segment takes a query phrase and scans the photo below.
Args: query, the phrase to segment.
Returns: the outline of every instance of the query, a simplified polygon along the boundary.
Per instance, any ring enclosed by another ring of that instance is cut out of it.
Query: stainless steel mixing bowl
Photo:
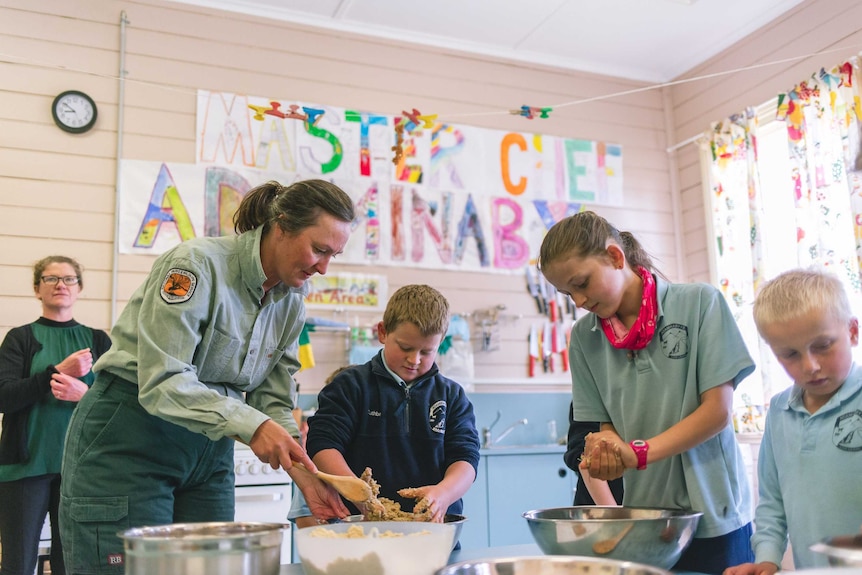
[[[829,537],[816,544],[811,546],[811,550],[827,555],[829,564],[834,567],[862,567],[862,534],[849,535]]]
[[[635,563],[588,557],[554,556],[545,556],[541,557],[516,557],[492,559],[480,559],[461,562],[447,566],[437,571],[435,575],[504,575],[532,573],[546,575],[570,575],[575,573],[579,575],[670,575],[670,572],[656,567]]]
[[[204,523],[188,523],[132,528],[117,534],[125,541],[125,575],[151,575],[161,573],[172,573],[188,575],[209,575],[221,573],[240,575],[277,575],[280,568],[281,547],[284,524],[243,522],[208,522]]]
[[[585,506],[575,506],[529,511],[523,514],[528,523],[532,536],[543,552],[549,555],[577,555],[635,562],[666,569],[672,568],[692,540],[702,513],[689,511],[653,508]]]

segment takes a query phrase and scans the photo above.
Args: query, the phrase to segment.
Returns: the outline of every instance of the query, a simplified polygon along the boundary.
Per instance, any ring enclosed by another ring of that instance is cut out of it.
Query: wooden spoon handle
[[[609,553],[615,549],[618,544],[628,533],[632,529],[634,525],[633,523],[629,523],[617,534],[613,537],[594,543],[593,548],[594,553],[601,555]]]
[[[341,476],[318,471],[313,473],[299,463],[294,462],[293,466],[317,477],[331,486],[343,496],[354,503],[365,503],[372,499],[373,494],[369,485],[360,479],[353,476]]]

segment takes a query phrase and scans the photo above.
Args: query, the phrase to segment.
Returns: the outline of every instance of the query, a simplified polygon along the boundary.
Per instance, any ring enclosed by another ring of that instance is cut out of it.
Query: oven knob
[[[267,466],[263,466],[262,472],[266,475],[266,474],[270,474],[274,471],[270,466],[266,465]]]
[[[256,463],[252,463],[254,464],[249,465],[249,473],[253,475],[260,473],[261,466]]]
[[[244,475],[247,471],[247,466],[243,463],[241,463],[235,466],[235,474],[238,475]]]

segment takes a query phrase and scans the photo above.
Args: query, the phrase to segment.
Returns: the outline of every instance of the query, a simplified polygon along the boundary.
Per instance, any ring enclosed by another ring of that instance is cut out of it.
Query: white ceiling
[[[675,78],[791,9],[804,0],[173,0],[180,2],[332,29],[494,56],[524,62],[535,63],[650,82],[665,82]]]

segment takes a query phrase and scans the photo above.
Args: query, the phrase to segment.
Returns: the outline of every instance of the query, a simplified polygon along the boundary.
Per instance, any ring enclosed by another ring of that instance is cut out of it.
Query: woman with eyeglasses
[[[0,410],[3,414],[2,429],[0,436],[0,538],[2,545],[1,575],[32,575],[36,566],[41,529],[47,513],[51,523],[51,574],[65,575],[59,531],[58,512],[60,493],[60,476],[64,438],[74,408],[93,382],[92,365],[112,344],[104,331],[82,325],[73,319],[73,307],[83,286],[81,265],[74,259],[63,256],[48,256],[34,265],[33,286],[42,307],[41,317],[29,324],[11,329],[0,346]]]

